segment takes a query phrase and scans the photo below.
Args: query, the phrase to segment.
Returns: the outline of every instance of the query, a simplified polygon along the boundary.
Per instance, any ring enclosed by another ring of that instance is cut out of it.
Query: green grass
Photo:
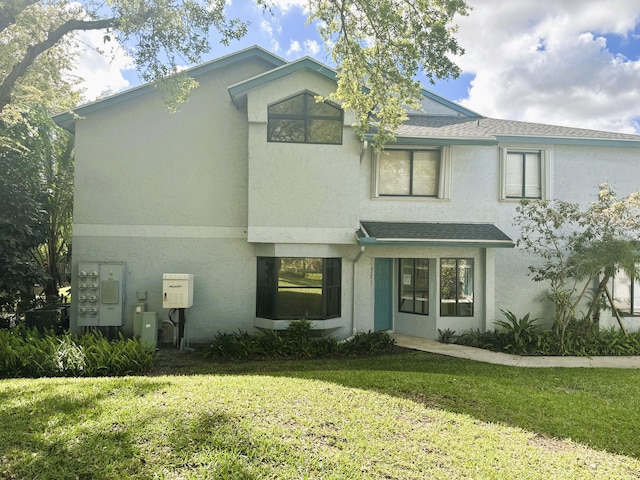
[[[180,376],[74,379],[1,380],[0,389],[0,478],[71,479],[160,478],[169,479],[320,479],[640,479],[640,447],[638,443],[640,371],[580,369],[523,369],[485,364],[422,353],[409,353],[368,358],[214,364],[205,363],[182,370]]]

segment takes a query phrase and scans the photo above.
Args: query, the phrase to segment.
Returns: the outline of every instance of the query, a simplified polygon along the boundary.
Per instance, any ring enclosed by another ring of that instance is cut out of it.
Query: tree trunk
[[[611,278],[605,274],[602,279],[599,283],[593,300],[591,304],[587,313],[586,318],[592,319],[595,313],[596,313],[596,309],[600,309],[600,299],[603,293],[605,293],[607,284]]]
[[[627,334],[626,330],[622,322],[622,320],[618,311],[614,304],[613,300],[607,287],[605,285],[605,292],[608,300],[616,318],[620,328],[624,335],[626,336]]]

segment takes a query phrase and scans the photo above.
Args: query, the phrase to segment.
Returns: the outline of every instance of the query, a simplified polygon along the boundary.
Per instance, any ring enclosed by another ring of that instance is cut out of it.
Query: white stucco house
[[[493,119],[481,115],[425,90],[422,113],[413,113],[397,134],[397,141],[378,154],[352,131],[353,115],[330,103],[315,103],[314,95],[327,96],[335,87],[335,71],[308,57],[289,63],[256,46],[194,68],[189,73],[200,82],[191,99],[176,113],[168,112],[158,91],[148,84],[78,108],[75,115],[57,115],[56,122],[75,133],[76,154],[73,241],[73,285],[72,327],[115,325],[129,335],[141,308],[166,319],[169,312],[164,274],[192,274],[192,303],[186,315],[191,342],[207,342],[218,332],[286,327],[290,320],[307,318],[321,331],[345,338],[358,331],[382,330],[435,339],[439,330],[490,329],[502,309],[541,318],[552,318],[551,304],[542,300],[544,286],[533,282],[526,271],[530,260],[514,245],[519,235],[512,221],[520,198],[556,198],[585,204],[593,200],[600,182],[610,182],[621,196],[640,189],[640,136]],[[625,286],[630,308],[625,319],[635,329],[633,281]],[[603,312],[603,327],[616,322]]]

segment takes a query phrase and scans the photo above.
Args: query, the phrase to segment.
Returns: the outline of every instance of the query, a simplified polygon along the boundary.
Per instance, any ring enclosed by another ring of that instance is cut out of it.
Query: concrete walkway
[[[522,356],[493,352],[488,350],[452,344],[444,344],[434,340],[408,336],[393,333],[389,335],[395,340],[397,345],[401,347],[454,357],[496,364],[521,367],[532,367],[536,368],[551,367],[582,368],[617,368],[640,369],[640,356],[591,357],[535,356]]]

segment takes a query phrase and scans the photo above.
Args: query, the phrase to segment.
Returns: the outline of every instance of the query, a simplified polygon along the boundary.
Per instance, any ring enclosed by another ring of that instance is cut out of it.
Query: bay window
[[[341,258],[265,257],[257,257],[257,283],[256,316],[271,319],[326,319],[340,316],[341,304]]]

